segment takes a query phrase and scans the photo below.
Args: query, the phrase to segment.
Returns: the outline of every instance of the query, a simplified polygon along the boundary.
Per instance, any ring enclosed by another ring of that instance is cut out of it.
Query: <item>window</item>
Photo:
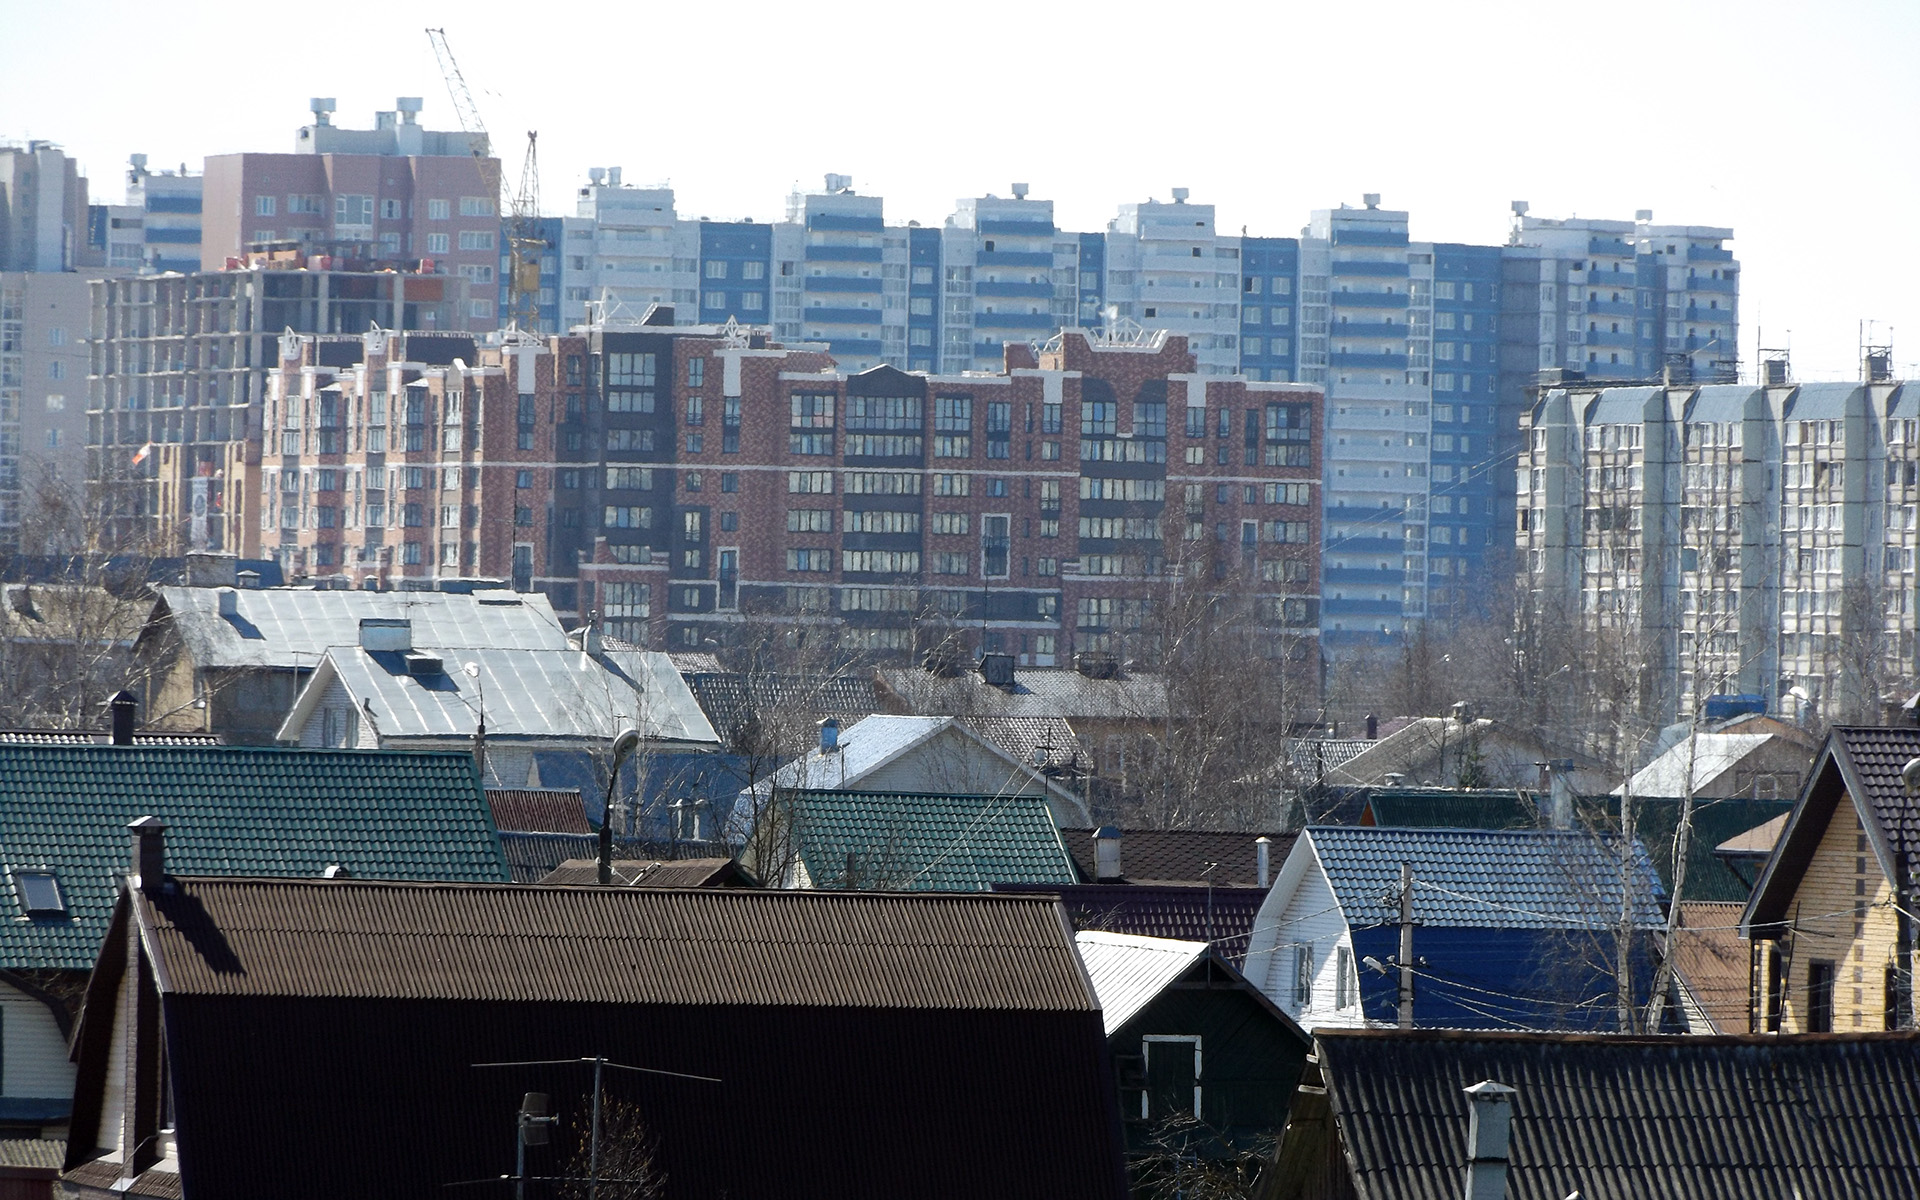
[[[492,200],[484,197],[462,196],[460,200],[460,215],[464,217],[477,216],[495,216],[495,205]]]
[[[1294,946],[1292,995],[1295,1008],[1303,1010],[1311,1006],[1315,966],[1314,948],[1310,943]]]
[[[428,204],[428,219],[433,220],[444,220],[449,218],[450,212],[450,202],[446,199],[429,199]]]
[[[622,528],[643,529],[652,528],[652,508],[647,506],[605,506],[603,517],[603,528]]]
[[[847,572],[907,574],[918,573],[920,569],[920,555],[918,551],[842,550],[842,569]]]
[[[277,197],[270,195],[261,195],[256,197],[256,215],[270,217],[276,215]]]
[[[1353,1006],[1357,997],[1352,951],[1349,947],[1341,946],[1336,949],[1336,1009],[1346,1009]]]
[[[833,475],[831,471],[801,472],[788,472],[788,490],[790,494],[831,494],[833,490]]]
[[[970,514],[963,512],[955,513],[949,512],[931,514],[931,533],[938,535],[967,535],[970,531]]]
[[[462,251],[478,251],[493,250],[495,246],[495,234],[491,231],[474,231],[468,230],[458,233],[459,247]]]
[[[49,869],[16,870],[12,872],[22,909],[28,917],[57,917],[66,915],[67,908],[63,893],[55,873]]]
[[[968,572],[968,554],[964,552],[952,552],[941,551],[933,553],[933,570],[935,574],[963,575]]]
[[[1780,1031],[1785,995],[1785,981],[1781,955],[1778,942],[1769,941],[1766,953],[1766,973],[1768,982],[1764,1018],[1764,1024],[1766,1032],[1776,1032]]]
[[[1147,1035],[1142,1038],[1146,1083],[1141,1099],[1141,1117],[1150,1120],[1161,1120],[1182,1115],[1199,1116],[1201,1111],[1201,1038],[1197,1036]]]
[[[787,528],[789,532],[810,532],[827,533],[832,531],[832,510],[822,509],[789,509],[787,513]]]
[[[967,396],[938,396],[936,399],[934,457],[966,457],[971,455],[972,398]]]
[[[1827,1033],[1833,1030],[1835,964],[1828,960],[1811,960],[1808,969],[1805,1033]]]
[[[335,225],[368,226],[373,223],[373,197],[365,195],[340,194],[335,196]]]
[[[787,570],[803,572],[826,572],[832,569],[832,551],[827,549],[811,548],[787,549],[786,554]]]
[[[652,469],[640,467],[607,467],[606,472],[606,488],[614,490],[626,489],[639,490],[650,490],[653,486]]]
[[[963,497],[971,495],[971,477],[966,475],[952,474],[940,474],[935,476],[935,484],[934,495],[941,496]]]

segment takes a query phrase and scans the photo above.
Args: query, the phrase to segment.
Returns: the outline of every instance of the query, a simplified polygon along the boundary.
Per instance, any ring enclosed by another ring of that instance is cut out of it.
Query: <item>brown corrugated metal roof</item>
[[[1276,874],[1291,848],[1295,834],[1191,830],[1157,830],[1128,828],[1121,831],[1121,870],[1125,879],[1140,882],[1211,882],[1217,885],[1257,885],[1256,839],[1264,835],[1272,841],[1269,853],[1270,873]],[[1061,835],[1087,882],[1097,879],[1093,828],[1062,827]],[[1207,863],[1219,864],[1208,872]]]
[[[663,888],[695,888],[717,886],[751,886],[745,874],[729,857],[713,857],[678,860],[617,860],[610,863],[613,884],[620,886]],[[598,865],[595,859],[580,858],[567,860],[538,881],[541,886],[593,886],[598,884]]]
[[[490,789],[486,791],[497,830],[588,835],[594,833],[594,827],[587,821],[579,789]]]
[[[572,888],[181,878],[166,895],[137,894],[138,911],[161,955],[168,993],[191,995],[857,1007],[876,1008],[1090,1011],[1098,1007],[1076,957],[1066,920],[1052,896],[1027,896]]]
[[[1744,905],[1736,902],[1682,902],[1682,926],[1676,932],[1672,957],[1674,967],[1692,1000],[1713,1024],[1714,1032],[1731,1033],[1745,1032],[1748,1027],[1749,975],[1749,943],[1740,938],[1738,926]]]

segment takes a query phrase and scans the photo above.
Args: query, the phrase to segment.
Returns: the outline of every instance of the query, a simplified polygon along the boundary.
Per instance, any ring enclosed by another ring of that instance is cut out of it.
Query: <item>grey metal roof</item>
[[[1920,415],[1920,386],[1910,382],[1901,382],[1887,401],[1887,415],[1891,417],[1912,418]]]
[[[1676,797],[1688,794],[1687,781],[1691,762],[1692,792],[1702,791],[1748,756],[1775,740],[1771,733],[1700,733],[1693,740],[1693,746],[1684,741],[1668,749],[1634,775],[1630,783],[1631,794],[1635,796]],[[1613,794],[1622,794],[1622,788],[1615,788]]]
[[[1838,382],[1811,382],[1798,385],[1788,403],[1783,417],[1790,420],[1836,420],[1845,417],[1850,403],[1857,393],[1862,391],[1863,385],[1857,382],[1842,381]]]
[[[1293,853],[1315,853],[1351,927],[1397,922],[1401,863],[1411,864],[1415,881],[1414,904],[1417,919],[1426,924],[1453,927],[1517,929],[1611,928],[1621,912],[1620,871],[1615,842],[1580,831],[1421,829],[1310,826]],[[1660,880],[1644,848],[1634,842],[1634,907],[1636,925],[1649,928],[1663,922]]]
[[[1686,415],[1687,421],[1695,423],[1736,423],[1745,419],[1747,405],[1752,398],[1762,393],[1762,389],[1750,385],[1718,384],[1699,387]]]
[[[471,739],[483,712],[488,738],[573,739],[603,741],[624,727],[635,727],[652,743],[714,744],[713,730],[665,655],[655,652],[614,653],[596,659],[576,650],[465,648],[445,655],[442,672],[415,676],[402,653],[348,647],[329,649],[280,729],[281,740],[295,740],[315,707],[337,680],[364,716],[369,716],[383,743],[395,738]]]
[[[1852,1200],[1906,1200],[1920,1179],[1920,1038],[1912,1034],[1814,1036],[1646,1036],[1322,1030],[1315,1042],[1325,1097],[1301,1094],[1264,1197],[1290,1194],[1283,1180],[1312,1178],[1333,1162],[1350,1191],[1293,1193],[1357,1195],[1371,1200],[1457,1200],[1466,1177],[1470,1102],[1462,1090],[1489,1079],[1513,1088],[1511,1161],[1504,1194],[1512,1200],[1559,1200],[1570,1195],[1668,1200],[1746,1200],[1753,1197],[1848,1197]],[[1339,1150],[1325,1144],[1328,1127],[1338,1128]],[[1312,1120],[1316,1106],[1333,1121]]]
[[[1012,686],[1006,689],[987,683],[974,671],[946,678],[921,669],[898,668],[875,671],[880,684],[920,714],[1008,717],[1049,717],[1106,720],[1163,719],[1167,713],[1167,695],[1163,678],[1152,674],[1131,674],[1115,679],[1096,679],[1067,668],[1017,668]]]
[[[168,619],[198,668],[273,667],[311,669],[329,648],[359,645],[359,621],[369,618],[406,618],[412,621],[413,645],[429,649],[565,649],[569,643],[545,595],[486,589],[470,593],[280,589],[231,589],[237,609],[236,617],[222,617],[218,606],[222,588],[162,587],[144,639]]]
[[[1609,424],[1640,424],[1646,420],[1647,406],[1662,389],[1651,386],[1604,388],[1595,393],[1588,409],[1585,421],[1586,425]]]
[[[1105,1031],[1110,1036],[1207,952],[1208,943],[1083,930],[1074,938],[1100,1003]]]

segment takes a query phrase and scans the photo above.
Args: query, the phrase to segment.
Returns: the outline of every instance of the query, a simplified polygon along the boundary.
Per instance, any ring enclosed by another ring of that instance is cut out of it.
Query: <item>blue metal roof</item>
[[[1733,423],[1745,420],[1747,402],[1762,390],[1750,385],[1723,385],[1704,385],[1698,389],[1686,415],[1687,421],[1695,423]]]
[[[1812,382],[1799,385],[1792,396],[1784,416],[1792,420],[1836,420],[1846,417],[1849,403],[1854,395],[1863,389],[1859,382],[1842,381],[1838,382]]]
[[[1586,418],[1586,424],[1642,424],[1646,419],[1647,405],[1661,389],[1650,386],[1607,388],[1600,390],[1593,399]]]
[[[1617,841],[1578,830],[1490,830],[1380,828],[1317,826],[1306,831],[1351,928],[1397,922],[1401,863],[1413,865],[1415,919],[1428,926],[1515,929],[1600,929],[1613,927],[1622,908]],[[1643,845],[1635,841],[1633,903],[1636,925],[1649,928],[1663,923],[1663,888]]]

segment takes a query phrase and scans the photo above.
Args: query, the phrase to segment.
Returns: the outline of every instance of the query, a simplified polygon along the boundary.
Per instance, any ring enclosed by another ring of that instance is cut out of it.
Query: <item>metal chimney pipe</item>
[[[1263,835],[1255,840],[1257,878],[1259,887],[1266,888],[1270,886],[1270,854],[1272,843],[1271,839]]]
[[[1378,739],[1378,717],[1370,712],[1365,719],[1366,739],[1370,741]]]
[[[1489,1080],[1463,1089],[1470,1102],[1468,1132],[1468,1172],[1464,1200],[1504,1200],[1511,1145],[1512,1098],[1517,1093],[1514,1088]]]
[[[112,744],[124,746],[133,744],[137,699],[128,691],[122,689],[109,701]]]
[[[1117,882],[1124,878],[1121,859],[1121,831],[1115,825],[1101,826],[1094,832],[1095,850],[1095,873],[1097,882]]]

